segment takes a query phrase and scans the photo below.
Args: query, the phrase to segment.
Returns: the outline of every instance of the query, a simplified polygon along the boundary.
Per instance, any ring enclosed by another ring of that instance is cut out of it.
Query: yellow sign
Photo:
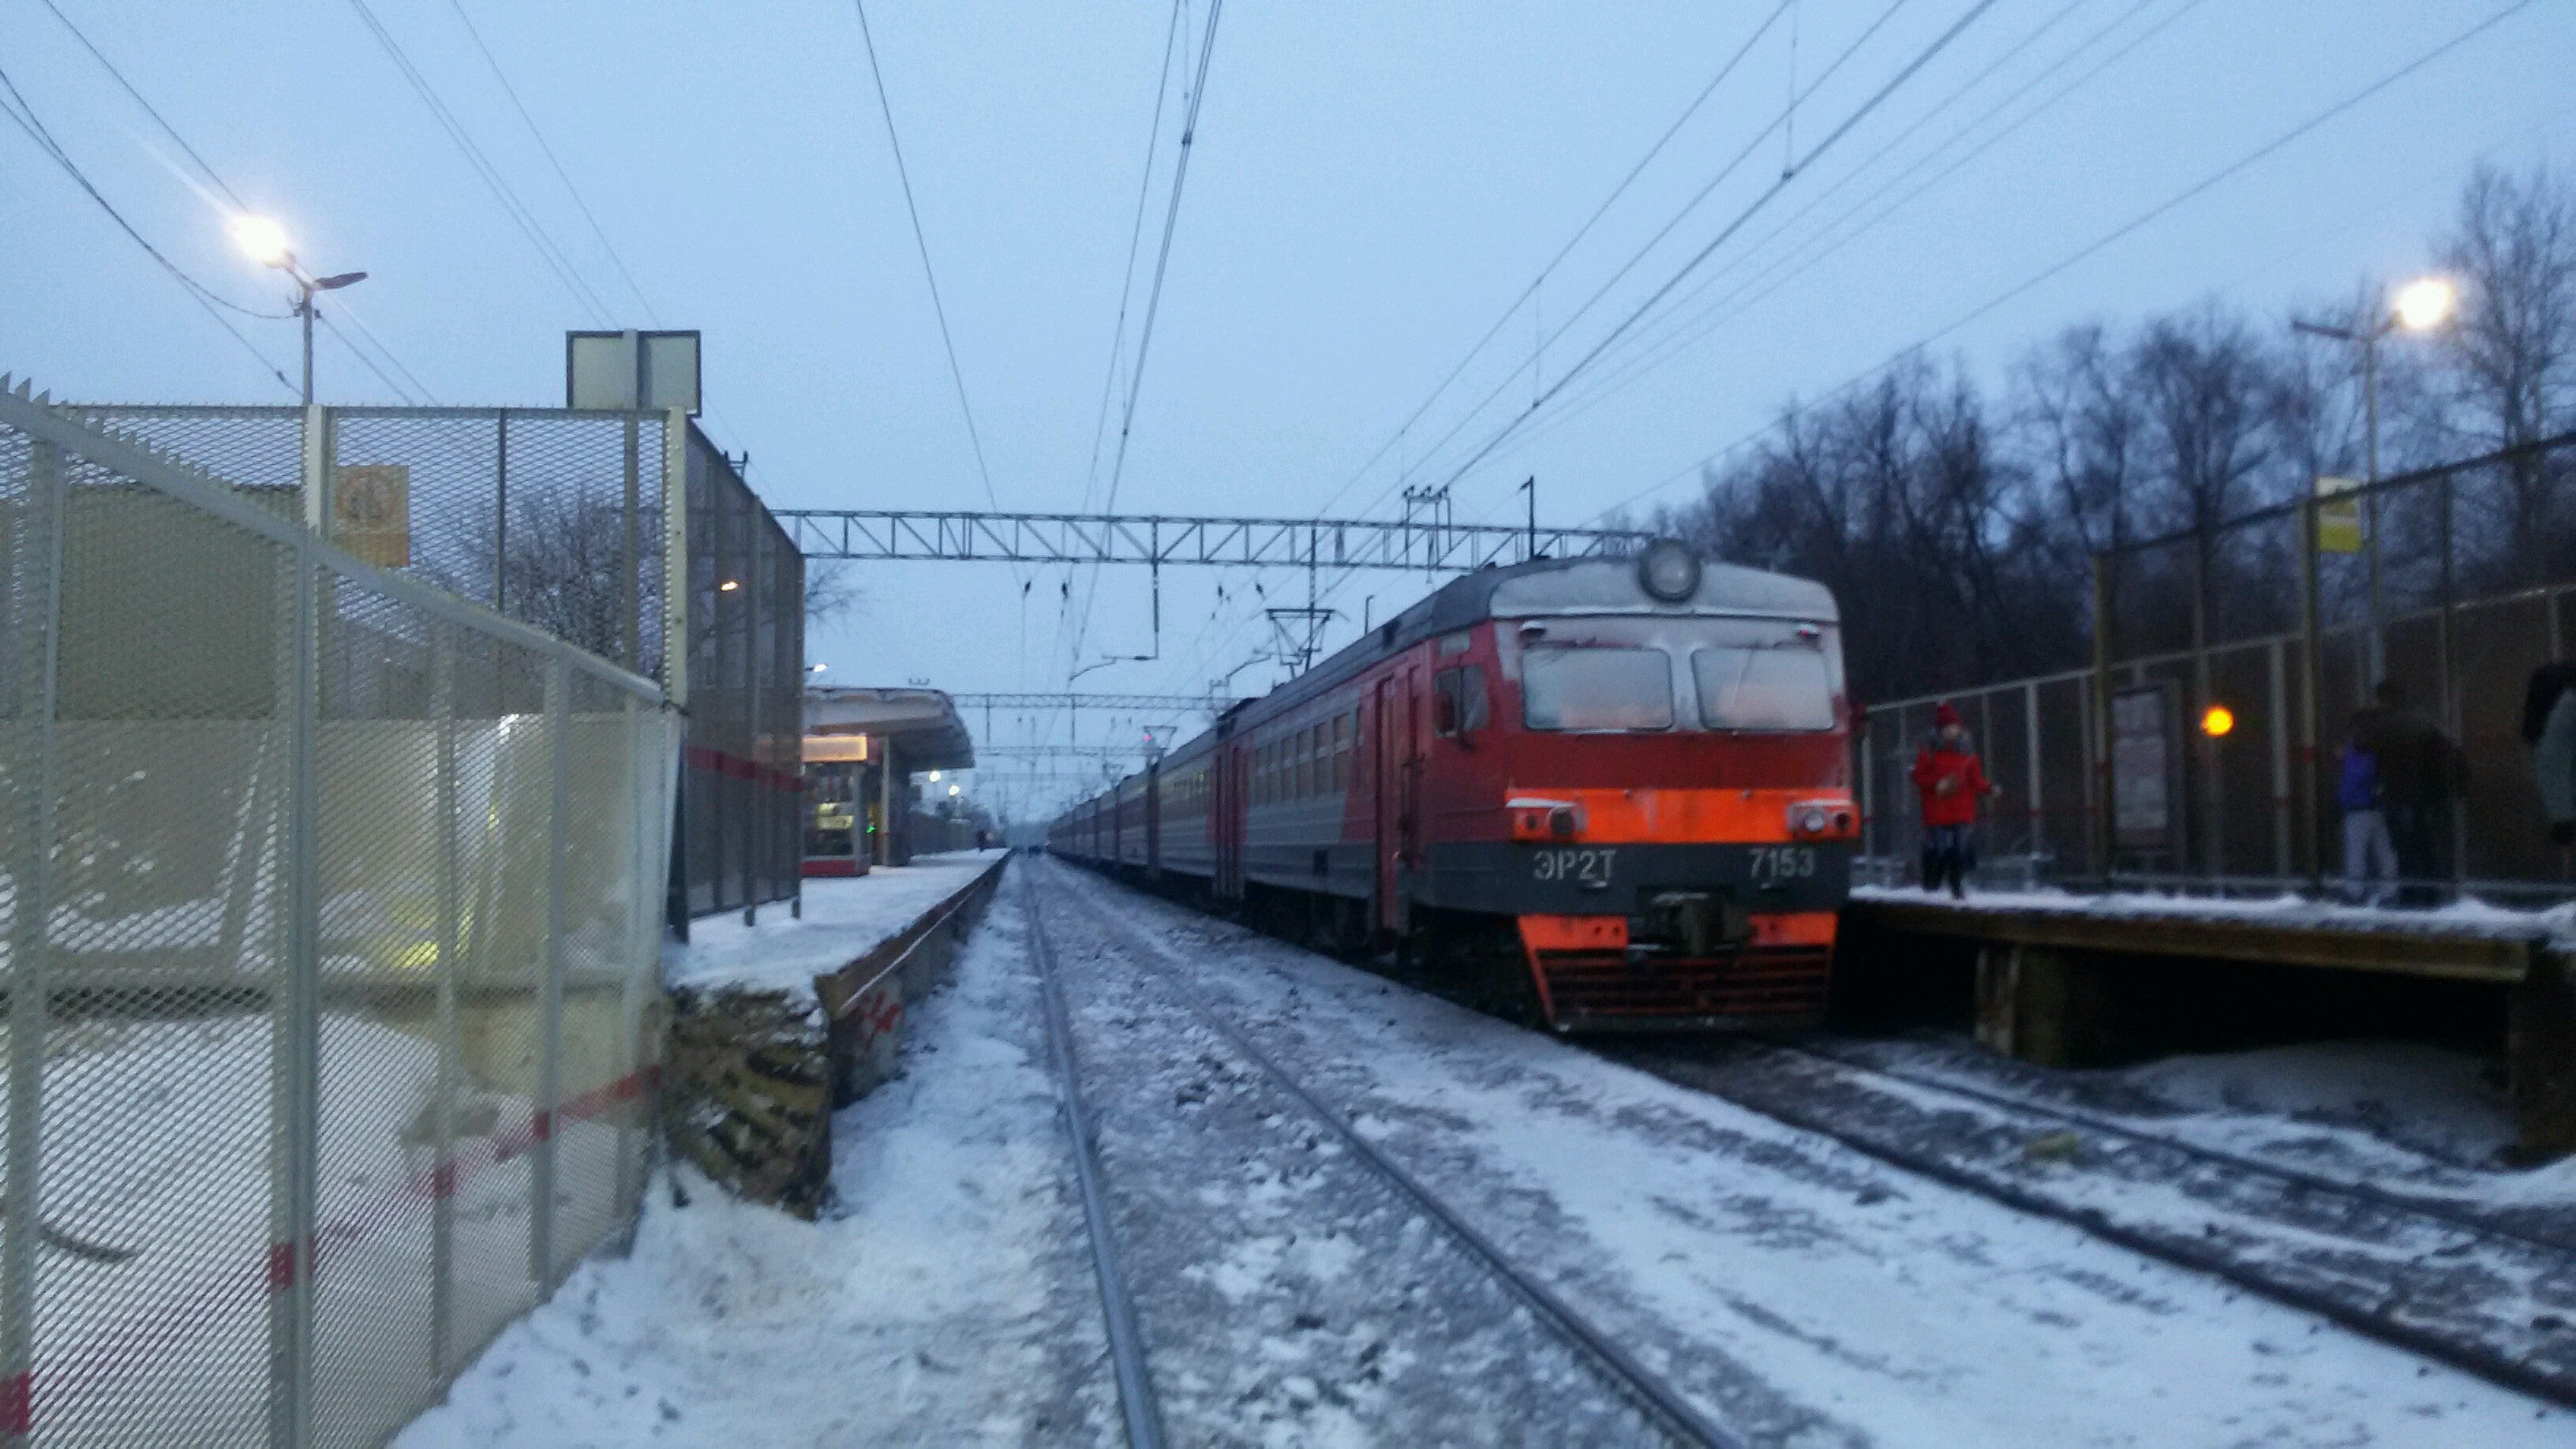
[[[410,564],[407,464],[349,465],[337,470],[332,485],[331,541],[362,561],[379,567],[398,568]]]
[[[2360,486],[2357,479],[2320,475],[2316,480],[2317,549],[2321,552],[2357,553],[2363,550],[2363,526],[2360,500],[2347,495]]]

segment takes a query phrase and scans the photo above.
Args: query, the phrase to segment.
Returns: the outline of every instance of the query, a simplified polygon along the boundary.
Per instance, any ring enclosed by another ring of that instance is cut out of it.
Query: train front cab
[[[1612,597],[1591,600],[1560,575],[1529,590],[1498,586],[1490,621],[1434,646],[1423,900],[1446,908],[1510,915],[1541,1018],[1556,1031],[1788,1026],[1822,1019],[1858,817],[1848,787],[1848,735],[1835,608],[1826,590],[1793,580],[1712,566],[1705,589],[1694,565],[1680,606],[1656,614],[1642,589],[1623,610]]]

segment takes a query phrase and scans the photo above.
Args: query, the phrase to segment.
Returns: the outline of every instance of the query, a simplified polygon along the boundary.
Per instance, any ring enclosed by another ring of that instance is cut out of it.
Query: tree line
[[[2091,556],[2098,551],[2216,524],[2307,495],[2320,476],[2359,477],[2366,468],[2361,349],[2213,299],[2133,323],[2086,322],[2041,342],[1988,382],[1957,361],[1909,355],[1859,387],[1809,405],[1787,404],[1761,437],[1703,470],[1699,496],[1654,520],[1711,557],[1818,579],[1842,604],[1851,689],[1863,701],[1911,696],[2079,666],[2091,658]],[[2544,168],[2518,173],[2482,167],[2464,185],[2453,220],[2428,248],[2431,267],[2458,291],[2453,319],[2423,336],[2391,336],[2378,348],[2381,476],[2532,444],[2576,428],[2576,183]],[[2567,577],[2576,563],[2576,450],[2533,450],[2469,479],[2450,510],[2457,588],[2465,595]],[[2268,546],[2246,532],[2204,533],[2185,563],[2202,571],[2204,597],[2261,599],[2277,614],[2295,570],[2295,531],[2273,531]],[[2363,332],[2389,316],[2391,285],[2375,277],[2300,318]],[[2436,528],[2426,511],[2387,507],[2388,546]],[[2149,605],[2144,588],[2114,608],[2116,630]]]

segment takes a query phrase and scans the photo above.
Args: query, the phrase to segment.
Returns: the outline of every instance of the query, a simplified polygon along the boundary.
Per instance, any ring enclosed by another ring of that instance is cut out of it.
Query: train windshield
[[[1668,730],[1674,722],[1674,692],[1668,655],[1652,648],[1589,647],[1539,647],[1528,650],[1521,661],[1525,724],[1530,728],[1548,730]]]
[[[1689,729],[1760,732],[1819,732],[1834,729],[1842,686],[1838,633],[1831,624],[1769,619],[1597,615],[1526,620],[1504,637],[1517,641],[1523,723],[1531,730],[1644,732]]]
[[[1833,674],[1818,637],[1812,634],[1765,641],[1723,643],[1695,650],[1690,657],[1703,726],[1712,729],[1775,731],[1814,731],[1831,729],[1835,723]]]

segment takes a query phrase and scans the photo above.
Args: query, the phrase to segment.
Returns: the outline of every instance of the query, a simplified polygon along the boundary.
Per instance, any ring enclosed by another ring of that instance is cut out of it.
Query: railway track
[[[1125,943],[1124,954],[1190,1019],[1221,1040],[1315,1125],[1331,1135],[1365,1171],[1409,1206],[1522,1305],[1536,1322],[1570,1347],[1604,1384],[1675,1442],[1717,1449],[1737,1449],[1746,1441],[1721,1426],[1525,1267],[1513,1261],[1487,1234],[1387,1154],[1213,1007],[1201,993],[1170,969],[1165,950],[1126,922],[1083,901],[1081,907],[1106,935]],[[1138,1449],[1162,1444],[1161,1414],[1107,1204],[1107,1180],[1098,1154],[1053,945],[1045,930],[1046,897],[1053,889],[1030,871],[1022,875],[1031,946],[1039,974],[1052,1052],[1073,1131],[1076,1161],[1129,1442]]]
[[[1715,1060],[1662,1048],[1610,1049],[1605,1054],[1897,1168],[2327,1319],[2357,1333],[2562,1407],[2576,1407],[2576,1241],[2491,1220],[2387,1191],[2194,1144],[2077,1109],[1887,1068],[1808,1045],[1767,1040],[1753,1059]],[[2168,1208],[2186,1201],[2202,1217],[2196,1230],[2139,1203],[2157,1194]],[[1928,1107],[1924,1094],[1944,1096],[1955,1108]]]

